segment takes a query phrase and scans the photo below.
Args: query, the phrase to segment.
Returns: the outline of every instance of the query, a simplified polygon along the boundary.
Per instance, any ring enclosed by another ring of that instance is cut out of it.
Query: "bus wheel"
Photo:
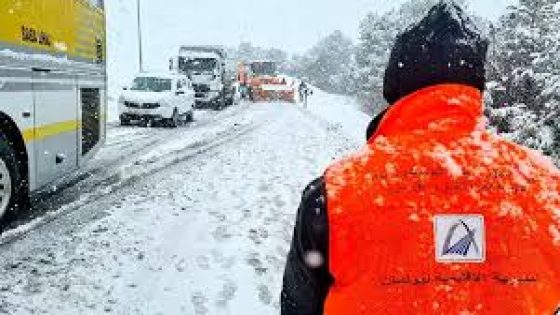
[[[0,134],[0,222],[3,222],[2,218],[5,218],[9,211],[14,210],[17,206],[19,186],[21,177],[18,170],[17,165],[16,155],[13,149],[10,147],[9,142],[4,135]],[[2,227],[1,223],[0,228]]]

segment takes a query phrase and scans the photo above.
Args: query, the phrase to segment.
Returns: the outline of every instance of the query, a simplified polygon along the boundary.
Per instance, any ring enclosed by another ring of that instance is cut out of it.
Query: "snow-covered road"
[[[0,248],[0,313],[98,314],[103,312],[119,314],[277,314],[282,273],[301,190],[334,159],[357,147],[361,139],[344,131],[344,122],[326,117],[328,99],[318,96],[308,111],[291,104],[243,104],[218,113],[200,113],[195,124],[174,130],[111,126],[106,147],[79,178],[37,204],[34,210],[2,236]],[[364,130],[367,118],[357,114],[358,121],[351,121],[355,127]]]

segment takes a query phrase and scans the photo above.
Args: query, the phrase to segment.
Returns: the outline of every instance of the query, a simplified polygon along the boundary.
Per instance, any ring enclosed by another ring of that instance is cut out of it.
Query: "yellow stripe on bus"
[[[25,143],[42,140],[48,138],[62,134],[72,132],[77,132],[78,129],[81,128],[81,121],[75,120],[70,120],[61,122],[28,129],[23,132],[23,136]]]

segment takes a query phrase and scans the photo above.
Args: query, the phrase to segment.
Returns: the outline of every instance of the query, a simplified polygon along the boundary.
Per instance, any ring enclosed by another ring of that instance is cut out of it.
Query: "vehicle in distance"
[[[161,122],[170,127],[177,127],[181,122],[192,121],[194,116],[194,92],[191,81],[185,76],[180,74],[166,73],[142,73],[135,76],[131,87],[124,89],[119,99],[119,116],[121,125],[130,125],[132,122],[137,121],[144,125]]]
[[[60,0],[37,1],[0,0],[0,187],[0,219],[10,210],[16,210],[28,202],[30,193],[48,187],[83,166],[98,150],[104,143],[107,92],[105,11],[102,1]]]
[[[254,102],[266,102],[281,101],[295,103],[295,91],[292,80],[284,76],[278,75],[277,62],[271,61],[245,61],[238,64],[237,77],[243,92],[246,95]]]
[[[227,54],[225,49],[217,46],[184,46],[179,49],[179,55],[170,59],[170,70],[178,72],[187,76],[191,79],[195,92],[196,108],[206,108],[221,109],[234,103],[235,94],[234,80],[235,74],[227,69]]]

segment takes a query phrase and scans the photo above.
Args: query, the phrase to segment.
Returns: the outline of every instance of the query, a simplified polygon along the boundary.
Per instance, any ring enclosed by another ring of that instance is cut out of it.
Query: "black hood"
[[[487,39],[483,38],[476,26],[460,7],[451,0],[443,0],[431,9],[425,18],[402,33],[397,38],[385,73],[384,84],[384,96],[389,104],[393,104],[401,98],[426,87],[439,84],[450,83],[457,83],[472,86],[482,91],[485,85],[485,67],[488,44]]]

